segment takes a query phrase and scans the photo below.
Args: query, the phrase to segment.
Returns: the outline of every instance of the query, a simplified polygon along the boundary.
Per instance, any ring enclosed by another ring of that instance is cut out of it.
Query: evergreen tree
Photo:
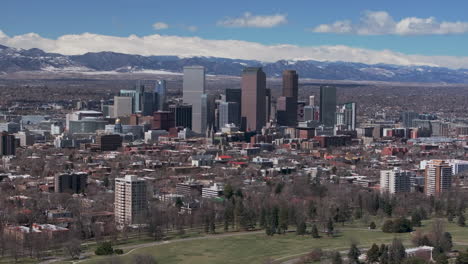
[[[312,227],[311,234],[313,238],[318,238],[320,237],[317,226],[314,224]]]
[[[278,224],[279,224],[278,233],[283,233],[283,234],[287,231],[288,227],[288,222],[289,218],[288,209],[286,206],[282,206],[279,211],[279,215]]]
[[[386,247],[385,245],[383,250],[381,249],[380,262],[380,264],[387,264],[391,263],[389,261],[389,251],[387,245]]]
[[[262,206],[260,213],[260,215],[259,224],[261,228],[265,228],[267,224],[266,223],[267,219],[266,218],[266,209],[263,207]]]
[[[465,225],[465,218],[463,214],[462,214],[460,215],[459,216],[457,222],[458,225],[462,227],[466,226]]]
[[[361,253],[360,252],[360,251],[355,243],[352,243],[347,255],[350,263],[359,263],[359,257]]]
[[[373,244],[371,248],[367,251],[367,259],[369,263],[371,263],[378,262],[379,260],[380,255],[380,251],[379,247],[375,244]]]
[[[448,232],[445,232],[443,235],[442,240],[441,238],[441,243],[440,247],[442,248],[444,252],[448,252],[452,249],[453,245],[452,235]]]
[[[331,218],[330,217],[327,223],[327,233],[329,236],[333,236],[334,226],[333,222]]]
[[[233,196],[234,192],[232,187],[229,183],[225,185],[223,193],[224,193],[225,198],[229,200]]]
[[[388,255],[389,257],[389,264],[398,264],[402,263],[406,255],[405,248],[402,243],[401,240],[395,238],[392,242],[391,246],[390,246]]]
[[[306,225],[304,221],[301,221],[297,227],[296,234],[299,235],[304,235],[306,232]]]
[[[376,229],[376,225],[375,222],[371,222],[369,226],[369,228],[373,230]]]
[[[421,222],[422,218],[419,211],[420,210],[416,210],[412,213],[411,218],[411,225],[414,227],[419,227],[421,226]]]

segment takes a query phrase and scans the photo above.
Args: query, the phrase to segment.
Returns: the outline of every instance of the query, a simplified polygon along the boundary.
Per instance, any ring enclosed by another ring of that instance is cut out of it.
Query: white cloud
[[[145,36],[131,35],[127,37],[120,37],[85,33],[77,35],[64,35],[56,39],[44,38],[37,34],[33,33],[9,37],[0,30],[0,44],[7,46],[26,49],[33,48],[39,48],[46,51],[70,55],[82,54],[89,52],[111,51],[130,54],[149,55],[174,55],[183,57],[194,56],[207,56],[240,59],[251,59],[269,62],[280,60],[305,60],[357,62],[371,64],[383,63],[401,65],[421,65],[440,66],[452,68],[468,68],[468,57],[438,56],[409,55],[388,50],[371,50],[340,45],[332,46],[299,46],[286,44],[270,45],[264,45],[259,43],[236,40],[212,40],[195,37],[165,36],[157,34]]]
[[[242,27],[263,28],[271,28],[283,24],[287,24],[287,19],[286,15],[281,14],[267,15],[253,15],[249,12],[245,12],[241,17],[233,18],[227,18],[223,20],[218,21],[217,24],[218,26],[229,27]]]
[[[153,24],[153,28],[156,30],[162,30],[170,28],[168,27],[170,26],[166,23],[162,22],[157,22]]]
[[[404,18],[399,21],[395,21],[391,15],[384,11],[366,11],[361,18],[359,23],[353,23],[348,20],[337,21],[331,24],[322,24],[312,29],[313,32],[322,33],[354,34],[361,35],[437,35],[460,34],[468,33],[468,22],[463,22],[459,21],[455,22],[448,22],[444,21],[440,22],[434,17],[424,18],[410,17]]]

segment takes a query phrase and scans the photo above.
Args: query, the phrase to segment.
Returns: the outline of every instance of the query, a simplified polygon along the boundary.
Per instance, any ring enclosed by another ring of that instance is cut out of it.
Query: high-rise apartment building
[[[115,178],[115,220],[118,225],[122,226],[141,223],[144,219],[147,208],[147,188],[146,181],[134,175],[126,175],[124,178]]]
[[[192,105],[192,130],[197,133],[204,133],[202,122],[202,95],[205,94],[205,68],[202,66],[184,66],[183,87],[183,102]]]
[[[241,114],[242,112],[241,126],[243,130],[248,132],[253,131],[260,131],[266,124],[266,76],[261,68],[253,67],[243,69],[242,80],[242,93]]]
[[[399,168],[395,168],[392,170],[380,170],[380,188],[381,192],[387,192],[391,194],[398,193],[407,192],[411,192],[411,178],[413,175],[410,171],[402,170]]]
[[[54,177],[54,189],[56,193],[83,193],[86,189],[88,174],[84,172],[78,172],[74,173],[67,173],[59,174]]]
[[[427,163],[425,170],[425,186],[424,190],[426,195],[431,196],[435,196],[447,191],[450,190],[452,182],[452,167],[446,162],[442,160],[432,160]]]
[[[1,132],[0,135],[0,156],[14,156],[16,153],[16,147],[15,136],[10,134],[6,132]]]
[[[320,89],[320,121],[324,126],[329,127],[333,127],[335,124],[336,101],[336,87],[332,86],[321,86]]]

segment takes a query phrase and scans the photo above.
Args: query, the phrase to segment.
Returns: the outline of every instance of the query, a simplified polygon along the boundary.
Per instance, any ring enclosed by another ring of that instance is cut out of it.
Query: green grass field
[[[119,257],[126,263],[132,263],[132,257],[137,254],[150,255],[154,256],[158,262],[167,264],[176,263],[204,264],[209,263],[264,263],[265,260],[270,259],[276,260],[278,259],[285,260],[296,257],[309,251],[315,248],[321,248],[327,250],[346,250],[352,241],[356,241],[360,247],[368,247],[373,243],[390,243],[394,237],[398,237],[402,239],[407,246],[412,246],[410,240],[410,234],[392,234],[384,233],[379,230],[366,230],[362,228],[350,227],[336,227],[342,230],[338,236],[333,238],[325,237],[318,239],[314,239],[309,236],[298,236],[292,233],[270,237],[263,234],[251,234],[239,236],[214,238],[170,243],[151,247],[137,249],[133,250],[130,254]],[[465,249],[468,245],[468,227],[459,227],[454,224],[447,224],[447,231],[451,232],[457,249]],[[99,263],[106,257],[94,257],[84,262],[88,264]],[[424,231],[430,229],[431,222],[425,222],[422,228]]]

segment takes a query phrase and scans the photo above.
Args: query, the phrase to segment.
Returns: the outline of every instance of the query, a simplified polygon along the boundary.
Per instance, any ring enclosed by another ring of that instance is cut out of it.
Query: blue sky
[[[388,29],[379,29],[377,34],[360,34],[362,19],[368,11],[384,11],[396,22],[406,18],[419,18],[423,19],[434,17],[437,22],[468,22],[468,1],[439,1],[401,0],[386,1],[368,0],[344,1],[330,0],[324,1],[306,0],[275,1],[252,1],[236,0],[232,1],[212,0],[169,0],[165,1],[151,0],[124,1],[120,0],[83,0],[75,1],[53,0],[3,0],[0,6],[0,30],[10,38],[32,32],[46,39],[55,39],[63,35],[80,34],[87,32],[102,35],[125,37],[134,34],[140,37],[155,34],[166,36],[197,37],[210,40],[242,40],[266,45],[289,44],[300,46],[323,46],[344,45],[349,47],[376,50],[389,50],[407,54],[456,56],[468,56],[468,31],[432,34],[426,30],[422,33],[396,34]],[[221,26],[220,21],[231,19],[242,18],[246,12],[250,12],[252,16],[264,16],[283,15],[287,21],[272,27],[237,27]],[[353,27],[348,33],[337,33],[335,28],[327,28],[327,33],[313,32],[316,27],[323,24],[331,25],[337,21],[349,21]],[[152,25],[157,22],[168,24],[168,29],[155,30]]]

